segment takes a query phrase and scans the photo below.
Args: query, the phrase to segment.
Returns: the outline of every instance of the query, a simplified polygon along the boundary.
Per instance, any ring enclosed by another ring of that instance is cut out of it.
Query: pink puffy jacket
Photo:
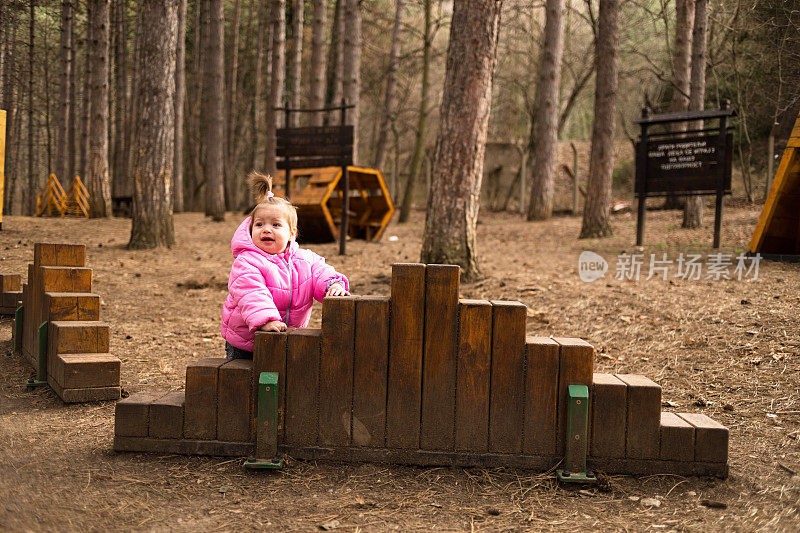
[[[250,220],[249,216],[240,225],[232,238],[231,245],[234,258],[228,282],[229,293],[223,305],[221,334],[232,345],[247,351],[253,351],[255,330],[271,320],[280,320],[292,327],[306,327],[309,321],[314,299],[321,302],[330,285],[338,281],[349,291],[348,279],[325,262],[324,258],[309,250],[302,249],[292,240],[282,254],[268,254],[255,246],[249,230]]]

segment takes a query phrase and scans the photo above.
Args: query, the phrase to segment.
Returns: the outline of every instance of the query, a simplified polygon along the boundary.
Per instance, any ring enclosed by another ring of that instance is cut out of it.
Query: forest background
[[[174,76],[174,150],[173,211],[200,210],[216,218],[249,204],[243,177],[252,169],[274,171],[274,128],[283,118],[272,109],[287,102],[291,107],[314,108],[337,105],[343,98],[358,107],[348,118],[357,128],[356,164],[382,169],[402,213],[425,199],[425,172],[429,173],[438,127],[453,2],[445,0],[201,0],[175,0],[178,17],[175,35],[162,35],[143,14],[154,2],[94,0],[50,1],[0,1],[0,108],[7,110],[5,213],[32,214],[36,197],[51,172],[66,186],[70,176],[82,175],[96,197],[106,197],[105,205],[94,206],[95,214],[110,215],[110,198],[132,196],[138,117],[144,115],[135,87],[157,76]],[[737,188],[749,202],[764,198],[767,185],[767,143],[771,132],[778,137],[778,155],[800,107],[800,2],[775,0],[708,0],[705,108],[715,108],[726,98],[738,112],[735,135]],[[615,142],[631,142],[638,133],[632,122],[646,105],[656,112],[668,111],[675,98],[677,7],[695,0],[626,0],[621,3],[618,43],[619,71]],[[536,145],[535,115],[546,19],[545,1],[504,0],[500,18],[487,141],[518,145],[529,154]],[[589,141],[594,117],[595,44],[599,28],[598,3],[587,0],[565,0],[563,12],[564,44],[558,93],[556,134],[560,141]],[[176,68],[165,73],[161,65],[148,65],[137,56],[142,40],[162,39],[175,45]],[[614,160],[614,183],[629,183],[634,168],[631,155]],[[295,114],[298,126],[338,120],[338,114]],[[98,182],[92,166],[96,152],[105,151],[105,184]],[[204,119],[214,101],[222,101],[216,123]],[[529,164],[525,188],[537,177]],[[213,32],[221,33],[214,49]],[[108,105],[97,105],[103,94]]]

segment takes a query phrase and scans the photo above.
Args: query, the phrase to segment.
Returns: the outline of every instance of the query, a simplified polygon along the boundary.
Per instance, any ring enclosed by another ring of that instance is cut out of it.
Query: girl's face
[[[252,229],[251,236],[254,244],[263,251],[269,254],[278,254],[283,252],[286,248],[290,240],[296,236],[296,230],[291,230],[286,210],[279,206],[271,205],[266,205],[257,209],[253,214]]]

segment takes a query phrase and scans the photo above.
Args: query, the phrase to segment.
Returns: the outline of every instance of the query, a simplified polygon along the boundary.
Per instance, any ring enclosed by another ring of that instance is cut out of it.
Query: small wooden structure
[[[800,185],[800,116],[798,116],[783,155],[747,251],[752,254],[759,253],[766,256],[800,256]]]
[[[459,299],[459,267],[454,265],[394,264],[392,270],[391,296],[352,296],[324,298],[321,329],[293,328],[281,333],[256,332],[253,360],[208,358],[187,365],[185,392],[136,393],[116,404],[114,449],[120,451],[246,456],[258,448],[270,449],[263,441],[272,438],[273,449],[297,458],[410,464],[529,468],[547,470],[558,464],[580,438],[582,455],[590,468],[608,473],[702,475],[728,475],[728,429],[702,414],[661,412],[661,387],[642,375],[593,373],[593,347],[582,339],[526,337],[526,306],[520,302]],[[274,422],[256,420],[256,395],[262,373],[277,374]],[[576,427],[569,407],[575,387],[583,389],[583,428]],[[272,423],[271,431],[260,431]]]
[[[50,174],[47,182],[43,190],[37,195],[36,202],[36,216],[64,216],[66,205],[66,195],[64,190],[54,174]]]
[[[299,238],[305,242],[332,242],[338,237],[342,211],[343,198],[342,167],[323,167],[308,169],[293,169],[291,175],[292,184],[290,197],[293,204],[298,207],[299,223]],[[353,238],[376,241],[380,239],[394,212],[394,206],[384,179],[379,170],[353,166],[348,166],[350,196],[349,201],[349,236]],[[285,171],[279,170],[274,177],[275,193],[285,194]]]
[[[79,176],[75,176],[70,185],[67,195],[64,214],[70,216],[81,216],[89,218],[89,195]]]

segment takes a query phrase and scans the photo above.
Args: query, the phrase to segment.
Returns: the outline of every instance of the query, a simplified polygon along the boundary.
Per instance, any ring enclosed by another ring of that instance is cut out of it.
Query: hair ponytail
[[[265,201],[268,197],[272,196],[272,185],[273,187],[272,176],[253,171],[248,174],[247,180],[251,190],[256,198],[256,204],[259,204]]]

